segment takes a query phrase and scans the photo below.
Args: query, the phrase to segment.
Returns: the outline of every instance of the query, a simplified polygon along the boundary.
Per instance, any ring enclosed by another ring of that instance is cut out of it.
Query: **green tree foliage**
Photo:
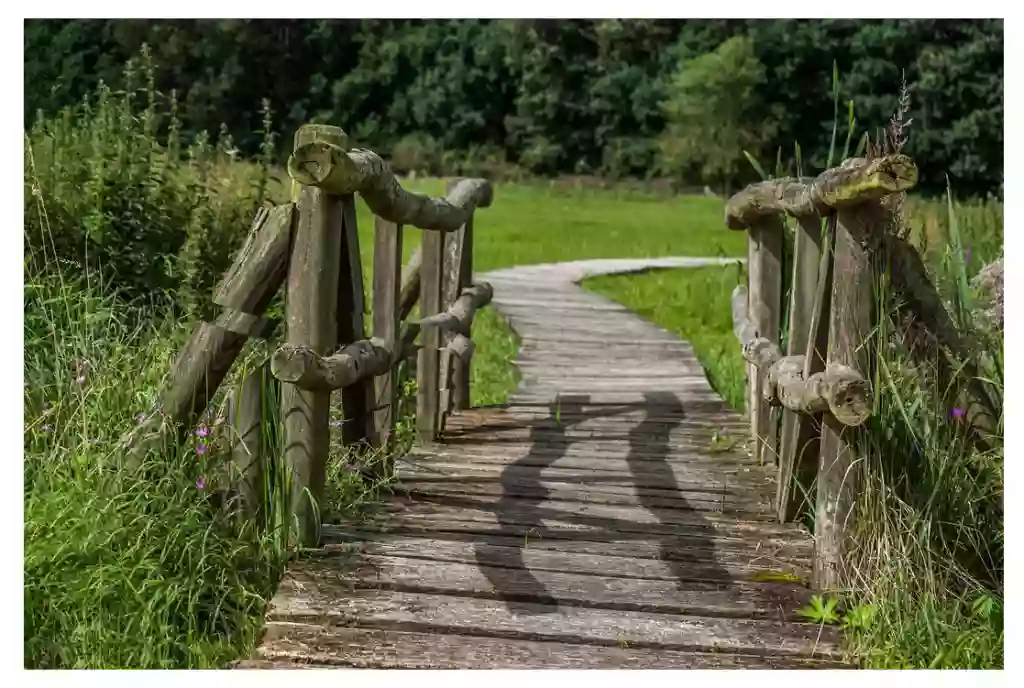
[[[660,142],[660,165],[664,171],[682,177],[701,178],[727,187],[749,167],[744,158],[744,151],[759,157],[765,144],[772,137],[774,125],[764,114],[757,90],[766,80],[764,67],[754,53],[752,40],[744,36],[733,36],[714,50],[684,62],[673,76],[666,90],[666,99],[663,105],[667,124]]]
[[[25,122],[30,125],[39,110],[53,114],[93,91],[101,80],[118,90],[120,69],[145,43],[152,47],[158,91],[176,89],[189,141],[203,130],[215,132],[223,122],[243,154],[254,154],[260,146],[260,101],[267,97],[284,134],[308,120],[331,121],[346,127],[359,143],[389,155],[394,147],[420,167],[448,170],[466,158],[493,157],[519,164],[535,173],[595,173],[613,176],[645,176],[654,171],[659,145],[668,124],[660,103],[674,98],[681,63],[712,53],[730,38],[742,37],[763,69],[764,78],[745,91],[752,100],[736,107],[771,115],[748,132],[772,155],[780,146],[787,155],[799,142],[808,172],[825,165],[833,120],[831,89],[833,61],[839,65],[842,103],[853,99],[860,128],[882,128],[893,111],[904,73],[911,90],[911,136],[906,150],[919,161],[923,189],[941,192],[948,172],[958,193],[984,194],[1000,188],[1003,162],[1003,29],[1001,20],[341,20],[230,20],[34,20],[25,23]],[[750,170],[739,165],[731,182],[739,184]]]

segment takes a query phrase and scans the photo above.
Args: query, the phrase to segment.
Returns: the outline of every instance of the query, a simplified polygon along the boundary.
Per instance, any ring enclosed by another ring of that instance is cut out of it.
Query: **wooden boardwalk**
[[[690,345],[574,283],[585,275],[719,262],[705,259],[665,259],[638,261],[593,261],[513,268],[480,275],[495,287],[494,304],[523,340],[517,361],[523,380],[506,407],[469,410],[450,419],[443,443],[415,451],[402,466],[400,490],[387,514],[357,531],[327,524],[322,551],[290,568],[270,606],[264,636],[254,658],[238,666],[252,668],[347,666],[381,668],[829,668],[841,666],[835,630],[800,622],[794,611],[810,598],[811,538],[794,525],[779,525],[773,516],[774,470],[756,464],[744,447],[750,428],[710,387]]]

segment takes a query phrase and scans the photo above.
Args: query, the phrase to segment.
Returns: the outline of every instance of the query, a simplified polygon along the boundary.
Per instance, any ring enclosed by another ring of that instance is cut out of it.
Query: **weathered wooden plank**
[[[470,495],[447,497],[438,494],[425,497],[408,497],[388,505],[382,518],[387,518],[394,513],[399,520],[414,519],[423,516],[450,516],[462,518],[466,514],[474,513],[484,520],[489,516],[499,522],[527,524],[545,521],[565,521],[592,528],[625,532],[645,532],[670,535],[678,531],[693,533],[715,533],[731,537],[743,537],[801,535],[801,531],[787,524],[779,524],[767,519],[746,519],[709,512],[674,509],[652,509],[637,507],[570,502],[537,502],[525,499],[505,499],[475,498]]]
[[[809,602],[810,592],[805,587],[781,583],[733,585],[700,580],[681,580],[672,575],[672,563],[664,565],[664,575],[654,578],[618,575],[600,570],[600,562],[618,562],[617,558],[573,555],[574,560],[582,564],[580,571],[558,571],[522,566],[523,550],[481,544],[458,560],[417,558],[418,550],[410,557],[361,551],[311,559],[294,568],[292,574],[298,581],[321,588],[333,588],[340,598],[353,589],[377,588],[440,595],[461,595],[517,602],[544,602],[602,609],[723,617],[799,621],[795,611]],[[713,563],[676,565],[690,571],[716,568]]]
[[[653,536],[647,538],[610,536],[595,540],[566,537],[546,538],[528,530],[514,534],[469,529],[466,524],[456,524],[458,530],[433,532],[407,531],[392,525],[384,532],[364,527],[352,531],[342,526],[325,526],[323,546],[325,552],[362,550],[373,553],[452,561],[470,561],[479,546],[518,548],[521,565],[527,568],[577,573],[594,570],[599,574],[649,578],[678,579],[677,570],[664,562],[706,562],[712,559],[727,570],[740,572],[753,583],[778,582],[801,584],[799,580],[770,575],[787,571],[804,580],[808,579],[811,571],[812,546],[807,540],[751,551],[746,543],[717,538],[708,543],[691,538],[670,539]],[[575,554],[589,555],[581,561]]]
[[[337,667],[392,669],[777,669],[849,668],[838,662],[820,659],[715,653],[694,653],[613,645],[592,645],[447,634],[337,627],[324,623],[270,622],[258,653],[265,659],[246,660],[238,668],[265,669]]]
[[[399,320],[405,320],[410,314],[419,299],[420,294],[421,280],[422,249],[420,248],[411,256],[409,261],[402,271],[402,279],[400,291]]]
[[[400,345],[400,324],[399,309],[402,250],[402,230],[400,226],[375,217],[374,237],[373,334],[384,341],[394,353]],[[390,370],[376,379],[375,446],[385,448],[390,447],[396,425],[401,391],[398,387],[397,367],[393,364]]]
[[[840,657],[833,631],[809,624],[790,624],[783,626],[774,621],[717,618],[620,611],[610,615],[603,610],[535,604],[517,613],[501,601],[390,591],[355,591],[343,597],[330,593],[321,595],[322,588],[303,585],[290,576],[286,576],[270,606],[268,617],[274,621],[303,621],[319,619],[369,628],[482,634],[520,639],[546,639],[562,641],[653,646],[669,649],[696,651],[718,650],[766,655]]]
[[[327,196],[315,187],[302,187],[288,273],[286,307],[287,343],[308,346],[321,356],[331,353],[337,342],[337,301],[343,238],[343,199]],[[319,525],[312,500],[318,500],[322,494],[329,448],[330,393],[304,390],[290,384],[283,384],[281,398],[282,416],[286,440],[284,456],[292,481],[291,501],[299,522],[300,537],[306,542],[314,542]]]
[[[422,347],[419,351],[417,365],[417,404],[416,413],[417,443],[427,445],[434,443],[439,429],[438,419],[440,384],[440,362],[441,332],[436,328],[427,328],[421,333]],[[425,318],[443,311],[442,295],[442,282],[444,247],[444,236],[435,232],[424,232],[421,241],[422,262],[420,272],[421,285],[420,296],[420,317]]]
[[[401,481],[393,489],[398,493],[418,497],[428,495],[446,496],[471,495],[477,498],[487,497],[494,498],[500,497],[548,500],[555,502],[571,501],[610,505],[641,506],[652,508],[678,509],[738,514],[761,515],[772,505],[755,491],[730,493],[722,489],[691,490],[685,493],[669,489],[650,489],[614,486],[584,485],[561,482],[530,480],[524,476],[487,482],[475,482],[465,478],[444,480],[423,480],[403,474]]]
[[[648,469],[618,464],[603,469],[595,462],[588,462],[582,465],[564,465],[564,461],[551,465],[542,465],[544,471],[539,475],[537,465],[495,462],[486,465],[473,462],[471,457],[438,458],[414,463],[402,462],[400,473],[403,477],[440,476],[475,480],[482,476],[490,476],[495,480],[537,480],[541,478],[583,485],[627,485],[650,489],[671,490],[671,481],[681,490],[688,484],[724,490],[735,489],[744,492],[755,490],[764,495],[774,494],[774,483],[768,475],[738,469],[714,471],[683,464],[669,465],[670,473],[657,466]]]
[[[869,254],[855,238],[864,233],[860,226],[878,219],[877,208],[867,207],[841,212],[837,214],[828,356],[827,362],[847,365],[871,379],[870,334],[873,326],[874,276]],[[820,444],[820,460],[817,484],[815,535],[818,556],[815,561],[815,582],[818,587],[829,590],[838,588],[846,575],[843,566],[849,520],[853,512],[860,468],[855,448],[850,445],[851,438],[859,429],[844,426],[829,415],[824,418]]]
[[[812,348],[820,345],[816,331],[812,337],[811,332],[817,300],[819,281],[830,281],[830,253],[827,240],[822,236],[822,219],[815,215],[798,218],[797,229],[795,236],[793,276],[791,287],[787,355],[807,355],[809,343]],[[811,489],[817,468],[815,459],[819,453],[820,418],[811,418],[787,409],[783,411],[780,438],[778,489],[776,500],[778,517],[782,522],[796,518],[805,503],[803,490]],[[810,374],[824,371],[824,365],[819,369],[812,365],[808,374],[806,362],[804,379],[808,379]]]

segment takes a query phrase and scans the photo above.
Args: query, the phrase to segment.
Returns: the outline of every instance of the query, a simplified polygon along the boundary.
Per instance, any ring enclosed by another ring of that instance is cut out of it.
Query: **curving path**
[[[326,524],[323,551],[291,568],[271,604],[263,639],[249,667],[342,666],[405,668],[803,668],[841,666],[835,631],[800,622],[795,612],[809,597],[811,538],[795,526],[775,523],[770,505],[775,492],[771,471],[755,463],[742,446],[750,430],[710,387],[690,345],[575,283],[589,275],[726,263],[733,260],[689,258],[600,260],[508,268],[478,276],[495,286],[494,304],[523,340],[516,362],[523,376],[519,388],[504,408],[474,409],[452,417],[442,443],[414,451],[401,473],[401,489],[387,514],[357,531]]]

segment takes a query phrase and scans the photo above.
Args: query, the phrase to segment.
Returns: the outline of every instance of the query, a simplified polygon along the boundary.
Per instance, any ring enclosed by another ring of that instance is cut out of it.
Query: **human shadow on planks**
[[[540,506],[551,494],[542,481],[542,471],[559,460],[560,453],[535,453],[550,438],[551,426],[543,422],[543,437],[537,437],[540,423],[531,426],[531,452],[508,467],[502,474],[503,495],[488,508],[494,513],[499,526],[496,534],[522,538],[522,527],[528,528],[523,545],[514,547],[477,542],[474,548],[476,561],[498,597],[504,600],[511,612],[523,614],[548,614],[557,611],[559,603],[531,573],[525,564],[523,550],[527,546],[530,532],[543,538],[543,519],[555,519],[589,527],[573,539],[594,540],[596,535],[614,534],[620,539],[661,539],[660,558],[669,568],[681,590],[692,577],[687,570],[697,565],[702,571],[701,577],[724,582],[731,580],[729,574],[714,557],[714,530],[686,500],[685,493],[679,488],[669,462],[669,437],[674,425],[665,423],[666,411],[680,425],[686,416],[681,402],[672,392],[644,392],[643,409],[657,409],[657,420],[652,422],[650,414],[628,431],[629,449],[626,460],[632,475],[659,475],[659,483],[679,499],[670,507],[650,493],[638,490],[638,501],[664,526],[676,530],[680,512],[692,514],[694,524],[685,527],[695,555],[683,562],[672,551],[679,548],[670,535],[629,533],[631,522],[618,519],[588,516]],[[608,415],[601,408],[584,414],[583,409],[589,401],[589,395],[565,395],[549,406],[549,419],[556,419],[555,426],[564,429],[573,423]],[[530,495],[509,495],[525,483],[530,487]],[[562,422],[563,413],[573,421]]]

